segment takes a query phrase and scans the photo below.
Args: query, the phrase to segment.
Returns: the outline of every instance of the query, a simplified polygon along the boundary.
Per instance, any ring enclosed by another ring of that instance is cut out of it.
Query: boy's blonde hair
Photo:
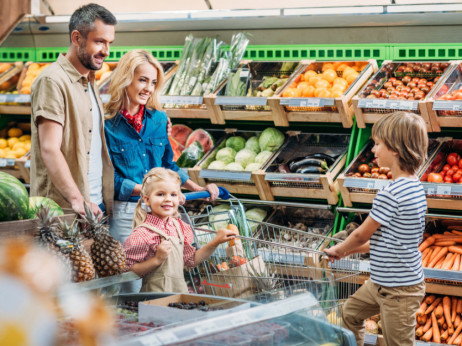
[[[134,218],[132,226],[133,230],[134,229],[141,224],[146,220],[147,212],[143,207],[142,209],[143,197],[150,195],[155,185],[163,181],[173,181],[178,183],[178,193],[181,193],[181,181],[180,177],[178,173],[171,170],[160,167],[158,167],[150,170],[145,176],[143,180],[140,196],[140,198],[135,208],[134,214]],[[177,217],[178,213],[174,216]]]
[[[152,65],[157,71],[157,81],[155,85],[154,91],[147,101],[146,108],[159,110],[163,108],[160,101],[160,94],[162,90],[164,82],[164,74],[163,69],[159,62],[147,51],[140,49],[135,49],[123,55],[119,61],[116,69],[112,74],[110,87],[108,92],[110,96],[110,100],[105,106],[106,119],[110,119],[114,117],[123,105],[124,98],[128,97],[125,90],[132,82],[134,78],[136,68],[143,64],[148,63]]]
[[[427,127],[422,117],[416,114],[408,112],[398,111],[381,118],[378,122],[373,125],[372,130],[372,138],[381,140],[385,144],[387,148],[398,154],[399,165],[400,169],[411,174],[416,174],[418,170],[422,165],[427,157],[428,143]]]

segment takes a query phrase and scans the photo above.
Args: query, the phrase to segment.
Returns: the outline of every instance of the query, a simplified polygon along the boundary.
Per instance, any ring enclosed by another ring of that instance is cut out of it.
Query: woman
[[[185,172],[172,161],[174,155],[167,136],[167,115],[162,109],[159,97],[163,87],[164,79],[163,69],[158,61],[147,51],[138,49],[126,53],[120,60],[116,69],[113,73],[109,90],[110,100],[105,107],[106,114],[105,131],[107,144],[114,167],[115,182],[114,207],[113,216],[111,220],[111,233],[115,238],[123,243],[131,233],[134,210],[140,196],[141,186],[145,174],[155,167],[164,167],[177,172],[180,176],[183,188],[194,191],[209,190],[212,201],[218,197],[218,187],[214,184],[208,185],[204,188],[194,183]]]

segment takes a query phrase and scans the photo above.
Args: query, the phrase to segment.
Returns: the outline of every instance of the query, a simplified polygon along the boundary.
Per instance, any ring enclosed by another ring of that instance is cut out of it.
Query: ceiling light
[[[251,17],[272,16],[280,16],[281,12],[279,9],[270,9],[266,10],[262,9],[263,10],[211,10],[205,11],[191,12],[191,18],[216,18],[239,17]]]
[[[180,11],[173,11],[169,12],[159,12],[137,13],[132,13],[114,14],[118,21],[133,21],[154,20],[187,19],[188,17],[188,12]]]
[[[46,16],[45,21],[47,23],[68,23],[70,19],[71,16],[69,15],[58,15],[54,16]]]
[[[462,4],[439,4],[437,5],[400,5],[388,6],[387,9],[388,13],[399,13],[420,12],[445,12],[462,11]]]
[[[364,6],[362,7],[334,7],[314,8],[292,9],[284,9],[284,15],[290,16],[291,15],[312,15],[335,14],[372,14],[383,13],[383,6]]]

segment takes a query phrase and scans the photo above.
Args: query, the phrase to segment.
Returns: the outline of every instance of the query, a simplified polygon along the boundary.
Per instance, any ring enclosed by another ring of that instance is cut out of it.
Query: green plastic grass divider
[[[126,53],[132,50],[137,49],[142,49],[146,50],[152,54],[157,60],[164,61],[172,61],[180,59],[183,47],[184,46],[120,46],[116,47],[111,47],[109,55],[107,59],[109,61],[118,61]]]
[[[0,47],[0,62],[9,62],[24,61],[22,62],[31,61],[35,61],[36,57],[34,48],[22,47],[18,48],[10,47]]]
[[[69,47],[41,47],[36,49],[36,57],[35,61],[38,62],[54,62],[58,59],[59,54],[67,52],[68,48]]]
[[[455,60],[462,59],[462,44],[458,43],[440,43],[414,44],[395,44],[390,47],[390,59],[393,60]]]

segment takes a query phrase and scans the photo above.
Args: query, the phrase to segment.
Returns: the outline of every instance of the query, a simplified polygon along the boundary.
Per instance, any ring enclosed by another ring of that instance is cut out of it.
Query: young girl
[[[422,258],[418,246],[422,239],[425,223],[425,215],[427,206],[425,193],[416,173],[423,163],[427,154],[428,140],[426,126],[421,116],[412,113],[396,112],[382,118],[372,127],[372,137],[375,143],[372,150],[380,166],[391,168],[393,180],[388,186],[378,192],[369,215],[361,226],[356,229],[344,242],[324,251],[333,259],[339,259],[349,254],[360,252],[370,252],[371,276],[354,295],[349,297],[342,311],[342,325],[353,331],[359,346],[364,345],[364,320],[370,316],[380,313],[385,344],[389,346],[403,346],[415,344],[416,313],[425,294],[425,285],[422,264]]]
[[[219,229],[212,241],[197,251],[192,245],[193,239],[193,233],[191,227],[178,218],[178,210],[181,180],[178,173],[164,168],[152,168],[144,178],[141,190],[140,198],[135,209],[133,225],[134,230],[124,243],[127,259],[127,263],[131,270],[143,278],[141,292],[176,292],[187,293],[188,291],[183,272],[184,265],[191,267],[196,266],[212,255],[217,246],[234,238],[235,232],[225,229]],[[142,200],[151,211],[147,212],[142,206]]]

